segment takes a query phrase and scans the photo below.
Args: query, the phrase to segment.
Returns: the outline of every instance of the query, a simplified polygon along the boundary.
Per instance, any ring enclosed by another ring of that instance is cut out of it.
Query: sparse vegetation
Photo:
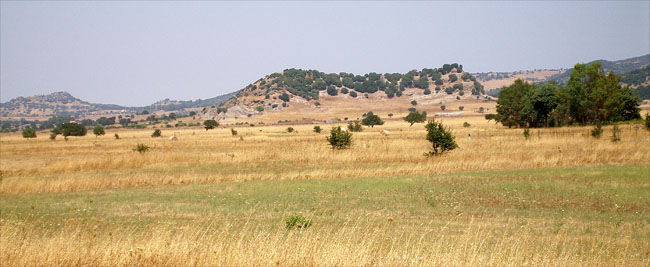
[[[357,121],[353,121],[355,122],[349,122],[347,128],[350,132],[359,132],[363,131],[362,125]]]
[[[621,137],[620,136],[621,130],[618,125],[619,124],[614,124],[612,129],[612,133],[611,140],[613,142],[617,142],[621,141]]]
[[[304,229],[309,228],[312,224],[312,220],[305,217],[299,214],[297,214],[290,217],[285,220],[285,227],[287,230],[296,229]]]
[[[332,127],[330,134],[331,135],[326,138],[330,144],[333,150],[334,149],[345,149],[350,147],[352,143],[352,135],[350,132],[346,131],[342,131],[340,127]]]
[[[471,127],[471,124],[467,122],[463,122],[463,127],[466,128]]]
[[[151,135],[151,137],[161,137],[161,131],[160,129],[156,129]]]
[[[148,146],[144,144],[137,144],[133,151],[140,152],[138,153],[142,154],[150,150],[151,148]]]
[[[321,133],[322,130],[320,126],[316,125],[318,126],[314,126],[313,128],[313,132],[317,133]]]
[[[598,139],[599,138],[602,136],[603,131],[602,127],[600,123],[597,123],[595,127],[591,130],[591,134],[593,137]]]
[[[23,138],[36,138],[36,132],[35,130],[31,128],[26,128],[28,129],[24,129],[22,133]]]

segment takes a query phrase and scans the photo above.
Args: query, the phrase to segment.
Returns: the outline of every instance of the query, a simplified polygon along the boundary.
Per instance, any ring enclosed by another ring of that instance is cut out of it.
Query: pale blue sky
[[[399,72],[457,62],[470,72],[509,71],[542,68],[567,68],[576,63],[600,59],[617,60],[650,53],[650,1],[616,2],[361,2],[122,2],[2,2],[0,16],[0,101],[5,102],[14,97],[65,91],[90,102],[129,105],[146,105],[165,98],[184,100],[212,97],[237,90],[265,75],[288,68],[315,69],[326,72],[380,73]]]

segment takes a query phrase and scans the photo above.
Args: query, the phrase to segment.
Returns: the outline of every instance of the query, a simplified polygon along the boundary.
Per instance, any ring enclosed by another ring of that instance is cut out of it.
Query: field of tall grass
[[[460,148],[438,157],[424,157],[429,148],[423,125],[394,121],[354,134],[352,149],[332,150],[324,139],[332,125],[320,124],[324,131],[319,134],[312,132],[313,125],[290,125],[298,131],[288,134],[285,126],[238,127],[234,137],[229,127],[206,131],[202,129],[162,130],[164,138],[151,138],[153,130],[108,130],[106,136],[74,137],[50,141],[46,132],[39,132],[37,139],[24,139],[18,135],[0,135],[0,265],[338,265],[555,265],[560,266],[650,265],[650,132],[633,124],[622,125],[621,142],[610,142],[611,126],[606,127],[600,140],[590,136],[591,127],[532,129],[529,140],[524,138],[522,129],[508,129],[478,117],[443,119],[453,130]],[[287,230],[285,220],[297,214],[313,220],[310,228]],[[140,143],[153,149],[142,154],[132,150]],[[382,136],[383,129],[390,131],[390,136]],[[167,140],[174,133],[179,141]],[[112,138],[117,131],[122,139]],[[466,120],[472,126],[462,127]]]

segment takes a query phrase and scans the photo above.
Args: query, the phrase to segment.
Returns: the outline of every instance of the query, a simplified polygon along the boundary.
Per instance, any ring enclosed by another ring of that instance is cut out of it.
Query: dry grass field
[[[590,127],[531,129],[531,138],[526,140],[521,129],[509,129],[475,116],[442,119],[454,132],[460,148],[439,157],[424,157],[429,147],[422,124],[409,125],[396,119],[353,135],[353,148],[341,151],[331,150],[325,139],[331,125],[320,124],[324,133],[313,133],[313,125],[292,125],[298,132],[286,133],[286,126],[238,127],[236,137],[226,127],[208,131],[201,129],[162,129],[163,138],[150,138],[153,130],[108,130],[106,136],[74,137],[50,141],[46,132],[39,132],[37,139],[27,140],[16,134],[0,135],[0,266],[41,265],[218,265],[239,266],[262,265],[459,265],[650,266],[650,133],[636,124],[622,124],[621,142],[610,142],[611,126],[606,127],[602,139],[590,137]],[[298,213],[313,220],[313,226],[303,229],[285,230],[285,219]],[[153,149],[143,154],[133,151],[137,144],[146,144]],[[179,140],[172,143],[167,137],[177,132]],[[381,135],[382,130],[390,130],[390,136]],[[112,138],[117,131],[122,139]],[[461,126],[466,120],[472,127]]]

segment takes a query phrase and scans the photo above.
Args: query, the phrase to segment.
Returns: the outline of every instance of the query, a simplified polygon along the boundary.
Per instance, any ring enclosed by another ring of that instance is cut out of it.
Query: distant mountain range
[[[600,62],[602,67],[605,72],[614,71],[615,74],[620,75],[624,74],[624,73],[644,68],[650,64],[650,54],[646,55],[617,61],[610,61],[601,59],[593,61],[585,64],[590,65],[596,62]],[[545,81],[556,81],[560,84],[566,84],[568,81],[573,68],[561,73],[548,77]]]

